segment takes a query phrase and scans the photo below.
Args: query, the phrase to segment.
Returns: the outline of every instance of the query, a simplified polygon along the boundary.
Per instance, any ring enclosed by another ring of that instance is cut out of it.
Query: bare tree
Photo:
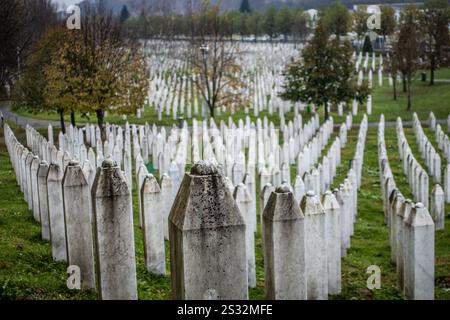
[[[442,54],[442,48],[450,44],[450,40],[448,28],[450,20],[450,12],[448,2],[445,0],[426,0],[424,8],[421,23],[424,30],[426,55],[428,59],[428,67],[430,71],[430,85],[434,85],[435,70],[442,65],[446,64],[446,56]]]
[[[239,74],[241,70],[238,60],[240,52],[237,43],[232,41],[227,41],[227,36],[229,32],[227,17],[219,15],[220,3],[212,6],[209,1],[205,1],[198,12],[192,12],[191,19],[193,28],[190,43],[189,54],[191,70],[194,74],[193,81],[201,95],[209,110],[210,116],[214,118],[216,108],[220,106],[239,106],[245,103],[242,98],[242,91],[245,87],[244,83],[240,80]]]
[[[412,110],[412,81],[416,72],[421,67],[422,39],[423,37],[420,25],[422,13],[416,6],[410,5],[403,10],[401,17],[400,28],[398,39],[394,46],[394,51],[395,53],[393,58],[397,59],[396,64],[403,77],[404,85],[407,95],[407,111]]]
[[[35,45],[42,35],[48,28],[56,23],[56,11],[55,7],[50,0],[0,0],[0,91],[7,85],[12,86],[14,79],[18,77],[21,69],[25,66],[25,62],[28,57],[34,50]]]
[[[123,114],[133,113],[143,105],[144,100],[148,85],[148,77],[147,68],[140,43],[135,39],[124,36],[120,21],[101,1],[92,5],[87,5],[82,16],[82,26],[79,37],[74,38],[79,51],[72,55],[75,67],[80,73],[79,78],[84,80],[77,82],[78,99],[80,112],[95,112],[102,135],[102,140],[106,139],[103,123],[105,111],[115,112]]]

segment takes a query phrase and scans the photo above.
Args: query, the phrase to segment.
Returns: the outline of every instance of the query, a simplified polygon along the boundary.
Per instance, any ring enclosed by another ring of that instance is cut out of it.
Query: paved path
[[[36,119],[25,117],[18,115],[11,110],[11,105],[7,102],[2,101],[1,103],[0,101],[0,110],[2,113],[5,120],[9,120],[17,125],[24,127],[28,124],[36,128],[42,127],[46,127],[50,124],[52,124],[52,126],[60,126],[60,121],[44,120]]]

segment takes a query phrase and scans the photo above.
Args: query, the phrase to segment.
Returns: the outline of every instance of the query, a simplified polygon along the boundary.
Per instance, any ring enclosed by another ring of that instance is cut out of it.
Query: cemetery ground
[[[372,115],[368,116],[369,122],[378,122],[380,115],[384,113],[386,121],[395,121],[399,115],[405,120],[411,120],[414,112],[418,114],[419,118],[423,120],[427,119],[430,111],[433,111],[437,119],[446,119],[449,114],[450,107],[449,103],[450,99],[450,68],[443,68],[435,71],[436,83],[432,86],[429,85],[429,81],[423,82],[420,79],[420,72],[417,72],[412,87],[412,104],[413,106],[411,111],[406,111],[406,94],[402,90],[402,82],[397,82],[397,100],[393,100],[393,89],[388,85],[388,76],[383,76],[383,84],[380,88],[378,85],[378,75],[375,73],[373,77],[373,88],[372,97],[373,105]],[[171,116],[167,116],[163,113],[162,120],[158,122],[158,116],[156,110],[153,106],[146,106],[143,111],[140,118],[133,115],[127,117],[128,123],[143,124],[147,122],[151,124],[169,126],[177,122]],[[55,113],[51,113],[43,112],[35,113],[20,109],[13,111],[19,115],[35,119],[59,121],[59,115]],[[217,124],[222,120],[226,121],[230,115],[235,122],[239,119],[244,119],[247,114],[243,109],[238,109],[233,113],[228,111],[217,114],[215,118]],[[277,127],[280,123],[279,113],[268,114],[267,109],[260,112],[258,117],[262,118],[266,115]],[[77,124],[97,122],[94,114],[87,117],[80,114],[76,114],[76,118]],[[125,120],[120,115],[108,114],[104,121],[117,124],[124,124]],[[359,123],[365,111],[366,105],[359,105],[359,113],[353,117],[355,123]],[[332,113],[336,124],[343,121],[347,112],[352,110],[349,104],[344,110],[344,115],[340,118],[336,113]],[[286,123],[294,117],[294,112],[287,112],[285,116]],[[252,108],[247,112],[252,121],[256,121]],[[66,114],[65,119],[67,124],[70,120],[70,114]],[[323,120],[323,112],[321,108],[319,113],[322,122]],[[305,122],[309,119],[310,115],[305,114],[304,118]],[[191,119],[185,119],[189,125],[193,124]],[[196,116],[196,120],[202,120],[202,116]],[[372,59],[373,58],[369,58],[369,66]],[[427,71],[427,77],[429,77],[429,72]]]
[[[66,284],[67,277],[65,264],[52,261],[50,243],[41,240],[39,226],[28,209],[15,179],[4,142],[3,129],[0,134],[0,299],[97,299],[97,293],[68,290]],[[396,275],[395,266],[390,263],[390,252],[387,226],[384,222],[377,155],[377,136],[375,127],[369,127],[365,150],[361,190],[358,193],[358,214],[355,225],[355,231],[351,241],[351,247],[342,263],[342,294],[330,297],[334,299],[402,299],[396,288]],[[167,276],[156,276],[147,272],[144,263],[142,233],[139,227],[136,188],[133,193],[138,289],[139,299],[171,299],[170,278],[170,262],[166,264]],[[436,231],[436,273],[435,277],[436,299],[450,299],[450,214],[450,205],[446,206],[446,230]],[[394,176],[401,191],[407,197],[411,196],[399,159],[395,128],[387,127],[385,132],[388,155]],[[354,155],[358,129],[354,127],[348,134],[348,144],[342,151],[342,163],[334,180],[333,187],[342,182],[348,169],[350,160]],[[261,247],[261,235],[259,227],[256,238],[257,287],[250,290],[250,299],[264,299],[264,268]],[[381,269],[381,290],[368,290],[366,283],[368,276],[366,270],[369,265],[378,265]],[[418,154],[412,129],[405,126],[405,135],[414,153]],[[25,139],[25,131],[18,127],[12,127],[16,135],[23,143]],[[434,136],[428,128],[423,129],[434,144]],[[296,174],[296,165],[291,170],[293,178]],[[402,116],[405,121],[410,119],[407,114]],[[259,215],[259,195],[257,195],[257,206]],[[167,240],[165,252],[169,252]],[[420,120],[425,120],[426,115],[422,115]],[[436,115],[440,114],[433,109]]]

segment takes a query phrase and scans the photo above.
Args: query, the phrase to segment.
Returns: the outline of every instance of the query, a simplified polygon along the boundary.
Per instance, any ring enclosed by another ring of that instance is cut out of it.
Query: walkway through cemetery
[[[78,128],[69,127],[65,135],[51,127],[38,131],[28,125],[25,131],[5,125],[4,139],[13,171],[1,172],[3,182],[15,182],[21,189],[1,187],[12,199],[2,200],[6,219],[14,227],[3,235],[9,239],[8,246],[15,246],[19,263],[12,267],[20,274],[41,260],[37,275],[25,277],[31,296],[35,295],[40,278],[48,282],[46,297],[121,299],[177,298],[186,299],[237,299],[258,298],[281,299],[337,299],[342,298],[379,299],[390,298],[423,299],[448,298],[449,251],[450,235],[446,227],[450,188],[450,143],[447,132],[431,114],[424,128],[415,114],[412,128],[403,127],[399,117],[395,128],[387,128],[382,117],[377,128],[369,127],[366,116],[357,126],[349,113],[343,123],[334,123],[333,118],[321,123],[317,115],[304,123],[299,113],[281,132],[267,118],[253,122],[249,119],[217,124],[193,121],[192,127],[170,128],[142,125],[106,125],[107,138],[103,143],[98,126],[88,124]],[[67,266],[77,266],[81,272],[81,291],[67,290]],[[16,200],[21,191],[26,205]],[[6,288],[2,294],[15,295]],[[2,152],[2,163],[7,160]]]

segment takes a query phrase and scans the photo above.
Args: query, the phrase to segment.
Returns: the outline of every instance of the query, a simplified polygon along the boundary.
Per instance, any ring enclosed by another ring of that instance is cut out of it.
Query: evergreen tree
[[[330,41],[328,32],[320,21],[314,36],[310,43],[303,49],[299,59],[292,61],[284,72],[285,80],[283,87],[284,91],[280,95],[282,99],[294,102],[300,101],[309,104],[314,103],[317,107],[324,106],[324,112],[326,120],[328,117],[328,108],[325,107],[329,104],[335,105],[341,102],[348,102],[354,99],[362,103],[367,96],[368,92],[367,83],[357,86],[355,68],[351,58],[352,54],[352,50],[349,42],[338,43],[336,39]]]
[[[239,11],[242,13],[249,13],[251,12],[251,8],[248,0],[242,0]]]
[[[372,43],[370,37],[367,35],[366,35],[364,40],[363,49],[362,47],[363,53],[372,53],[373,51]]]
[[[120,22],[122,23],[126,21],[130,16],[130,14],[126,5],[123,5],[122,10],[121,8],[120,18]]]

